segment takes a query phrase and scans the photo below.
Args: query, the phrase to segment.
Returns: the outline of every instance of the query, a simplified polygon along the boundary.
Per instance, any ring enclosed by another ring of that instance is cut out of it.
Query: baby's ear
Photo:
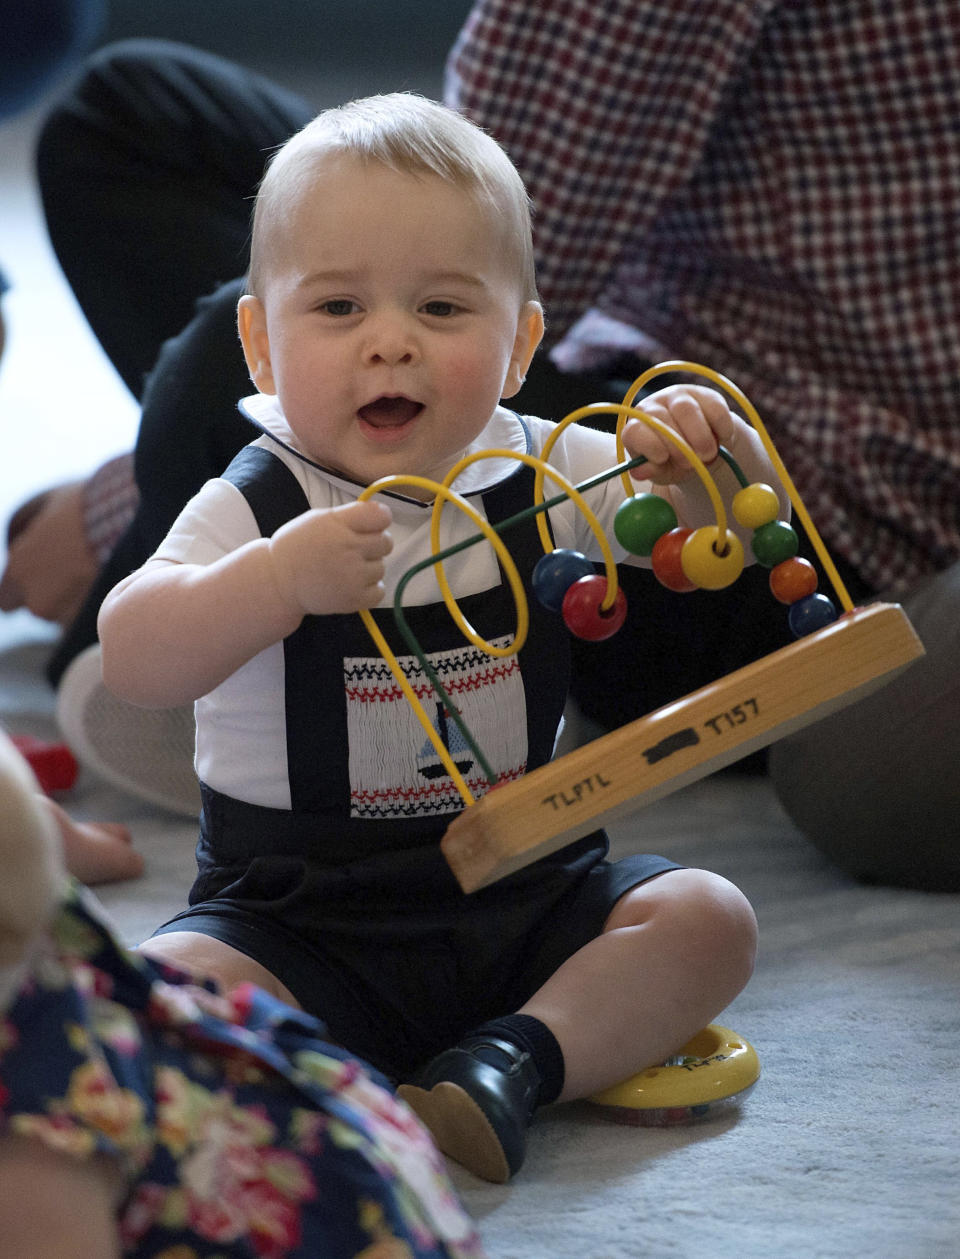
[[[542,308],[539,302],[531,301],[525,303],[519,315],[516,336],[501,396],[507,399],[517,393],[523,384],[532,358],[544,335],[544,321]]]
[[[238,329],[250,378],[260,393],[272,394],[276,392],[272,370],[269,341],[263,304],[257,297],[248,294],[241,297],[238,304]]]

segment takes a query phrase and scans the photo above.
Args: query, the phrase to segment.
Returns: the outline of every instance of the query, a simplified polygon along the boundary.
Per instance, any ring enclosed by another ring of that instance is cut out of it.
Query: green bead
[[[623,502],[617,512],[614,521],[614,533],[621,546],[628,552],[635,555],[650,556],[657,540],[664,534],[677,527],[678,519],[675,510],[667,500],[650,492],[637,495]]]
[[[776,520],[762,526],[755,531],[752,540],[752,549],[757,562],[765,567],[772,568],[797,554],[799,543],[797,535],[790,525],[783,521]]]

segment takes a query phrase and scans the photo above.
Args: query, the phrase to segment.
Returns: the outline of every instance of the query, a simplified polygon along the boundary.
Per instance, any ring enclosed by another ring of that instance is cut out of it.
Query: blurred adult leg
[[[252,391],[236,332],[235,311],[245,281],[238,278],[197,302],[196,313],[180,334],[164,344],[144,391],[134,462],[140,500],[132,521],[99,572],[75,621],[66,629],[47,665],[48,678],[55,686],[74,656],[97,640],[96,621],[102,601],[115,584],[146,561],[160,544],[181,509],[205,481],[222,473],[238,450],[256,435],[256,429],[238,412],[237,401]]]
[[[308,103],[256,73],[204,51],[161,40],[131,40],[107,46],[89,58],[84,73],[51,112],[40,134],[37,156],[39,184],[51,242],[65,274],[95,335],[131,391],[138,398],[163,342],[181,332],[192,317],[197,299],[246,271],[250,207],[268,155],[315,113]]]
[[[82,77],[50,114],[40,137],[36,164],[50,237],[62,267],[93,330],[124,381],[143,404],[134,462],[140,502],[134,519],[99,574],[78,617],[67,630],[49,664],[48,675],[55,685],[74,655],[96,640],[96,616],[105,593],[152,554],[186,500],[210,477],[218,474],[253,433],[236,409],[237,400],[251,389],[236,334],[235,309],[247,264],[250,208],[268,155],[315,114],[310,104],[259,75],[207,52],[165,41],[136,39],[109,46],[92,56]]]
[[[830,859],[858,880],[937,891],[960,892],[960,568],[957,562],[901,601],[927,653],[884,687],[858,703],[773,746],[770,757],[770,779],[794,824]]]

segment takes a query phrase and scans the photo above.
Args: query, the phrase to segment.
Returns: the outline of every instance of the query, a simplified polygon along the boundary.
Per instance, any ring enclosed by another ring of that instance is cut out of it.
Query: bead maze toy
[[[856,609],[756,409],[733,382],[701,364],[672,360],[650,368],[633,383],[620,404],[595,403],[572,412],[554,429],[539,458],[501,449],[474,453],[453,466],[442,484],[414,476],[387,476],[364,489],[361,498],[406,484],[434,493],[430,557],[404,574],[397,587],[393,614],[404,638],[488,780],[490,790],[476,800],[369,612],[360,612],[369,631],[466,805],[446,831],[441,850],[466,893],[495,881],[631,810],[652,802],[870,693],[924,653],[902,607],[885,602]],[[521,516],[493,528],[450,486],[467,465],[486,456],[515,458],[535,467],[534,503],[527,511],[535,515],[545,554],[533,572],[535,597],[562,616],[571,632],[593,641],[611,636],[623,622],[626,608],[610,546],[583,494],[601,481],[620,475],[626,494],[613,525],[618,541],[628,552],[649,557],[655,576],[671,590],[720,589],[737,581],[745,563],[743,544],[728,527],[726,509],[710,472],[680,435],[633,404],[653,378],[682,371],[707,380],[733,400],[758,433],[841,605],[819,592],[815,566],[797,556],[798,536],[787,522],[778,520],[778,496],[769,486],[749,484],[729,452],[720,452],[742,486],[731,504],[736,522],[751,530],[755,561],[769,568],[772,595],[785,605],[795,642],[511,782],[501,785],[406,623],[402,597],[410,578],[433,565],[444,601],[465,638],[492,656],[508,656],[521,649],[530,617],[521,579],[500,534]],[[687,457],[709,496],[717,524],[681,530],[669,501],[652,494],[635,494],[629,471],[643,460],[626,460],[620,432],[630,418],[646,422]],[[517,609],[517,627],[512,642],[498,647],[482,639],[460,613],[444,573],[444,562],[457,552],[486,538],[493,547],[509,581]],[[567,425],[595,413],[617,413],[617,466],[576,488],[548,464],[551,447]],[[603,561],[603,575],[583,554],[553,549],[543,513],[568,496],[582,512],[596,538]],[[464,512],[477,527],[477,535],[442,551],[439,546],[439,520],[446,502]],[[545,478],[560,488],[558,496],[544,499]]]

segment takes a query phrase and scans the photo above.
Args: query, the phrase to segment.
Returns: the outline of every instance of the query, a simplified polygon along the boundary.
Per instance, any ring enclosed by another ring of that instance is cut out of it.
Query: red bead
[[[818,585],[818,578],[816,570],[810,562],[800,557],[794,557],[783,561],[772,568],[769,575],[770,590],[778,601],[785,604],[792,604],[815,592]]]
[[[607,578],[599,573],[581,578],[570,586],[563,600],[562,615],[567,628],[576,636],[587,641],[599,642],[612,637],[621,627],[626,617],[627,603],[622,589],[618,589],[612,608],[607,612],[601,612],[600,606],[607,593]]]
[[[651,557],[653,572],[660,583],[670,590],[680,593],[689,592],[697,589],[697,584],[689,579],[683,569],[681,561],[681,553],[684,544],[693,531],[688,528],[676,528],[662,535],[654,545]]]

